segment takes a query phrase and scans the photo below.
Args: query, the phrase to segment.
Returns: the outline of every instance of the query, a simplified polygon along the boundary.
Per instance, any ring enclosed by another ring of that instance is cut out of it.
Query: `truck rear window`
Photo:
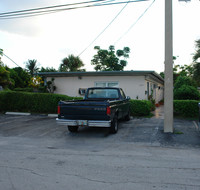
[[[99,99],[97,98],[113,99],[111,98],[115,99],[119,98],[118,90],[116,89],[90,89],[88,92],[88,98],[92,98],[91,99],[95,98]]]

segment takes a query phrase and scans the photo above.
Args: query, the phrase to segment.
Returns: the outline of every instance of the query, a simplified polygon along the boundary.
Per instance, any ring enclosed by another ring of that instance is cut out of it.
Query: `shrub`
[[[185,117],[198,117],[199,111],[198,105],[199,101],[193,100],[174,100],[174,112],[177,116],[178,115]]]
[[[198,91],[195,87],[186,85],[184,85],[179,88],[174,90],[174,99],[177,100],[198,100],[200,99],[200,95]]]
[[[62,100],[82,99],[83,98],[75,97],[71,97],[64,95],[55,94],[39,93],[21,92],[7,91],[3,91],[1,92],[0,93],[0,111],[16,111],[23,112],[42,113],[57,113],[57,106],[59,101]]]
[[[57,113],[57,106],[59,101],[62,100],[72,100],[83,99],[80,97],[70,97],[65,95],[42,93],[20,92],[10,91],[4,91],[0,92],[0,110],[1,112],[10,111],[29,112],[34,113]],[[153,106],[151,102],[146,100],[130,100],[130,105],[131,115],[136,116],[148,116],[150,113]]]
[[[179,76],[176,81],[174,85],[174,88],[177,89],[183,86],[184,85],[197,87],[197,86],[194,81],[190,78],[186,76]]]
[[[146,116],[150,115],[151,109],[152,111],[153,106],[151,102],[146,100],[130,100],[130,107],[131,115],[134,116]]]
[[[33,92],[33,88],[15,88],[12,90],[16,91],[29,92]]]

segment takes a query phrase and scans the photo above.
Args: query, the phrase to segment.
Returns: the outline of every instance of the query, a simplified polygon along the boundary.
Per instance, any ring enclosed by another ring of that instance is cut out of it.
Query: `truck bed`
[[[107,106],[109,106],[110,101],[106,100],[102,101],[103,100],[96,101],[98,100],[78,100],[76,101],[68,101],[60,101],[59,106],[62,107],[62,108],[58,117],[60,119],[85,120],[108,120],[110,119],[108,115],[107,117]]]

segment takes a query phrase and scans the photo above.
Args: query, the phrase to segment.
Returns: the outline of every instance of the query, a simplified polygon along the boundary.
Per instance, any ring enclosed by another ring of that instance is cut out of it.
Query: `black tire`
[[[78,126],[68,126],[68,130],[73,133],[78,131]]]
[[[125,121],[129,121],[130,119],[130,111],[128,111],[128,113],[125,117],[124,119]]]
[[[111,124],[110,133],[114,134],[117,133],[118,129],[118,120],[116,116],[115,116],[112,121]]]

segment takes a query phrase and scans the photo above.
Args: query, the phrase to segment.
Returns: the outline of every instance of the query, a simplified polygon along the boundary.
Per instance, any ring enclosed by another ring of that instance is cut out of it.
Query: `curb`
[[[30,113],[20,112],[7,112],[4,114],[9,115],[22,115],[26,116],[31,115]]]
[[[58,117],[58,114],[48,114],[48,117]]]
[[[17,115],[26,116],[35,115],[39,115],[51,117],[56,117],[59,115],[55,114],[34,114],[23,112],[7,112],[4,114],[9,115]]]

